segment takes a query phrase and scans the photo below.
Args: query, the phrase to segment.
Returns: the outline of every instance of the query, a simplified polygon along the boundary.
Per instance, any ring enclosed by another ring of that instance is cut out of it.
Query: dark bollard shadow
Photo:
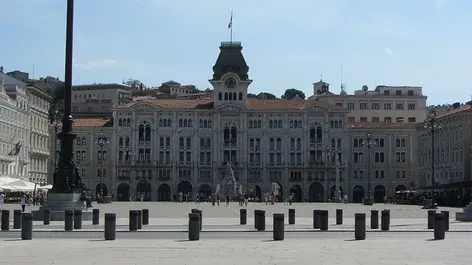
[[[10,241],[8,242],[20,241],[24,241],[21,239],[4,239],[6,240],[2,240],[7,242]]]
[[[108,241],[112,241],[112,240],[98,239],[91,239],[87,241],[90,242],[99,242]]]
[[[192,240],[186,239],[183,239],[179,240],[175,240],[174,242],[180,243],[185,242],[189,242]]]
[[[265,243],[269,242],[272,242],[281,241],[283,240],[278,240],[269,239],[265,240],[261,240],[261,242],[267,242]]]
[[[441,241],[445,239],[439,239],[429,238],[431,239],[426,239],[426,241]]]
[[[350,239],[346,239],[343,241],[348,242],[353,242],[358,241],[362,241],[364,240]]]

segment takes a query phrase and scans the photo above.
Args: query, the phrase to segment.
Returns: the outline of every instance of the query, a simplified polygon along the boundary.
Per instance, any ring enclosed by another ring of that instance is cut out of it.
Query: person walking
[[[4,210],[4,194],[2,193],[0,193],[0,206],[1,210]]]
[[[22,212],[25,212],[26,204],[26,197],[24,193],[21,197],[20,204],[21,204]]]

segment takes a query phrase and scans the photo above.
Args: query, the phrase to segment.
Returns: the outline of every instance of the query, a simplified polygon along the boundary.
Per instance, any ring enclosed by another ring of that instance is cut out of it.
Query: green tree
[[[247,98],[257,98],[257,95],[252,93],[248,93],[247,96]]]
[[[257,97],[259,98],[263,98],[271,100],[276,99],[278,98],[273,94],[266,92],[262,92],[258,94]]]
[[[51,124],[53,124],[56,120],[61,118],[63,116],[64,108],[63,110],[64,102],[64,90],[65,86],[63,82],[62,84],[52,91],[51,92],[53,98],[48,111],[48,117]]]
[[[305,95],[304,92],[301,91],[294,88],[289,88],[291,89],[287,89],[283,95],[280,97],[287,99],[293,99],[297,94],[299,98],[304,99],[305,99]]]

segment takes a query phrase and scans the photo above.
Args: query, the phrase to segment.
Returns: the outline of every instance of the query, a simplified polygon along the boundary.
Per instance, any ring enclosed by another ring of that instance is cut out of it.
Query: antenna
[[[32,75],[32,79],[36,78],[35,77],[35,66],[33,63]]]

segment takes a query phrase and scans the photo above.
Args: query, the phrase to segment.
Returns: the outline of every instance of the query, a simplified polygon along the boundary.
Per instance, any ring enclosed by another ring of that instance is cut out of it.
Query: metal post
[[[21,217],[21,223],[23,224],[21,230],[21,236],[22,240],[30,240],[32,239],[33,229],[33,217],[32,213],[23,213]]]
[[[114,213],[105,213],[105,221],[104,236],[105,240],[115,240],[116,236],[116,214]]]
[[[436,208],[435,203],[435,191],[436,184],[435,181],[435,131],[434,127],[435,119],[432,120],[431,133],[431,139],[432,143],[431,144],[432,150],[431,154],[432,162],[432,202],[432,208],[434,209]]]
[[[366,225],[365,221],[366,215],[365,213],[355,213],[355,239],[358,240],[365,240],[366,236]]]

